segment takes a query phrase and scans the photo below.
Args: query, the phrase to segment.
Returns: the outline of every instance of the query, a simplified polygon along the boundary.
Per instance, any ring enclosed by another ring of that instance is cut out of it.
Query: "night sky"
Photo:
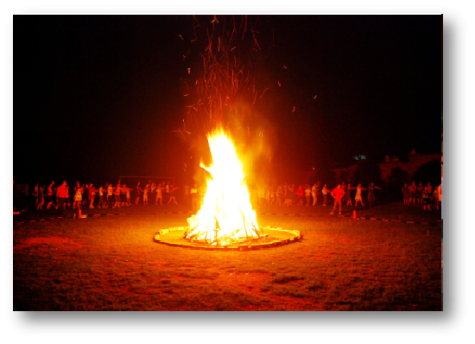
[[[185,171],[183,165],[191,159],[188,148],[172,131],[181,125],[185,111],[182,81],[191,62],[182,59],[193,20],[191,16],[40,16],[15,15],[14,20],[14,178],[20,182],[60,180],[91,182],[115,181],[121,175],[173,176],[181,180],[190,178],[191,170]],[[440,153],[442,98],[442,21],[439,15],[412,16],[262,16],[249,18],[260,29],[260,46],[271,47],[269,32],[273,32],[273,46],[266,60],[264,81],[270,84],[265,106],[260,112],[264,131],[272,132],[272,165],[275,171],[331,168],[351,164],[355,155],[364,155],[377,161],[394,154],[404,159],[413,147],[418,153]],[[212,17],[198,16],[199,21],[209,21]]]

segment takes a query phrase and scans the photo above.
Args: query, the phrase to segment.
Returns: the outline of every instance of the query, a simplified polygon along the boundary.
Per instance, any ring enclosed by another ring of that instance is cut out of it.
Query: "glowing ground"
[[[323,217],[299,217],[257,216],[261,225],[299,230],[304,238],[299,242],[269,249],[243,252],[193,250],[157,244],[153,240],[154,234],[161,229],[184,226],[188,215],[158,215],[156,207],[125,208],[130,215],[80,219],[63,219],[46,222],[36,222],[14,227],[14,296],[14,310],[442,310],[441,242],[440,225],[427,225],[373,221],[356,221],[349,218],[330,217],[328,207],[295,207],[284,210],[291,213],[310,212]],[[360,216],[391,217],[408,220],[434,222],[441,213],[424,213],[420,210],[396,205],[382,205],[369,210],[358,210]],[[269,207],[269,211],[278,212],[285,208]]]

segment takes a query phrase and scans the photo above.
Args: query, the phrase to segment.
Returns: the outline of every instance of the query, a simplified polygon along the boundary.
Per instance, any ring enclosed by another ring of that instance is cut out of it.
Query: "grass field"
[[[262,212],[283,213],[311,213],[320,217],[303,217],[260,215],[258,219],[261,225],[301,230],[303,241],[280,247],[253,251],[237,252],[205,251],[173,247],[155,243],[152,239],[157,230],[186,224],[186,215],[163,215],[159,211],[185,210],[179,207],[136,206],[107,212],[130,214],[126,216],[112,216],[82,219],[59,219],[42,222],[33,222],[14,227],[14,310],[133,310],[137,311],[168,310],[246,310],[278,311],[317,310],[442,310],[441,226],[364,220],[327,216],[331,207],[263,207]],[[431,222],[440,219],[440,211],[425,212],[415,207],[405,207],[400,204],[386,204],[367,209],[358,209],[358,216]],[[48,217],[43,214],[20,215],[22,219]],[[350,214],[354,208],[346,208],[344,214]]]

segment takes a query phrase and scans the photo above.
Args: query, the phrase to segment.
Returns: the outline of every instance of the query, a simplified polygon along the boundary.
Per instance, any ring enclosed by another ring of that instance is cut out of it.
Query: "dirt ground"
[[[274,248],[241,252],[206,251],[167,246],[153,242],[153,235],[160,229],[186,225],[187,214],[162,214],[166,212],[185,211],[183,207],[134,206],[118,209],[84,211],[98,213],[123,213],[128,215],[74,219],[70,218],[47,220],[55,214],[41,213],[24,214],[14,217],[14,223],[21,221],[26,223],[13,226],[14,236],[14,310],[132,310],[136,311],[161,310],[313,311],[324,310],[442,310],[441,236],[440,211],[424,212],[419,207],[407,207],[400,204],[386,204],[367,209],[357,208],[357,217],[379,218],[384,220],[354,220],[349,217],[329,216],[330,207],[284,207],[270,206],[259,209],[258,214],[298,214],[294,215],[257,215],[260,225],[300,230],[304,238],[300,242]],[[354,208],[345,208],[343,214],[351,215]],[[393,222],[389,220],[414,221],[419,223]],[[47,221],[27,222],[43,218]]]

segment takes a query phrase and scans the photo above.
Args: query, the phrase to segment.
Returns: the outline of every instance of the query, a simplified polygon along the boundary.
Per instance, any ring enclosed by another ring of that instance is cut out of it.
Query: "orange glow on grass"
[[[256,214],[250,202],[250,195],[244,180],[245,174],[233,142],[229,136],[221,129],[208,134],[208,140],[213,162],[209,167],[201,164],[202,168],[209,172],[211,177],[207,181],[207,188],[202,207],[196,214],[188,218],[189,227],[185,234],[185,239],[204,241],[211,244],[223,246],[242,241],[258,238],[263,234],[257,223]]]

